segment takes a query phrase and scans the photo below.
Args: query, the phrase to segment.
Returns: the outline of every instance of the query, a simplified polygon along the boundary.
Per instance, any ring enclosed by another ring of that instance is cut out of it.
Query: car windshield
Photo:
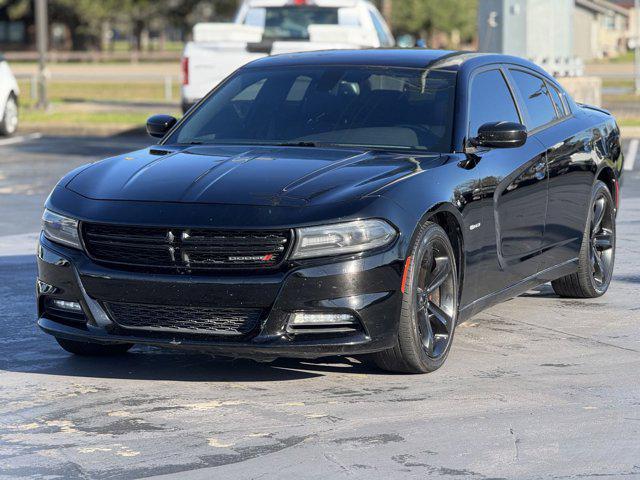
[[[308,28],[311,25],[339,25],[339,19],[338,8],[330,8],[310,6],[295,6],[293,7],[253,8],[248,11],[245,23],[264,28],[263,40],[310,40]]]
[[[192,144],[288,144],[350,146],[411,149],[438,152],[450,152],[455,82],[455,73],[447,71],[402,68],[321,66],[296,66],[275,68],[250,68],[241,70],[217,89],[182,123],[165,143]]]

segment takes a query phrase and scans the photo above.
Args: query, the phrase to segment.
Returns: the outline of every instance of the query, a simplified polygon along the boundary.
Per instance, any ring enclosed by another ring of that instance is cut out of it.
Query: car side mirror
[[[168,115],[162,114],[152,116],[148,119],[146,125],[146,129],[148,134],[153,137],[160,138],[164,137],[167,132],[176,124],[177,120],[175,117]]]
[[[484,124],[479,128],[477,137],[471,140],[471,144],[475,147],[480,146],[491,148],[515,148],[524,145],[527,139],[527,130],[525,126],[519,123],[511,122],[492,122]]]

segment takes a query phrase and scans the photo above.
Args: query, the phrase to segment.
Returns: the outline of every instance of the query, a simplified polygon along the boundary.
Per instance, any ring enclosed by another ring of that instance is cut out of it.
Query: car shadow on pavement
[[[520,297],[525,297],[546,298],[560,298],[554,291],[550,284],[543,284],[528,291],[520,295]]]
[[[45,343],[54,340],[37,334],[38,340],[31,343],[31,355],[20,354],[20,358],[6,358],[0,364],[0,370],[58,376],[112,379],[177,381],[194,382],[262,382],[298,380],[323,376],[330,373],[355,374],[386,374],[380,370],[351,357],[334,357],[314,360],[304,359],[278,359],[268,363],[244,359],[224,359],[204,354],[184,353],[146,346],[136,347],[127,354],[114,357],[87,357],[75,356],[62,351],[55,344],[50,346]],[[33,362],[20,361],[33,356]]]

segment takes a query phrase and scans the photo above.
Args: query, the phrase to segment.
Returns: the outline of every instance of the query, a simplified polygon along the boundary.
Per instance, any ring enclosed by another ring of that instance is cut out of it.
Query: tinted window
[[[308,29],[309,25],[338,25],[339,21],[338,8],[330,8],[310,6],[296,6],[294,7],[278,7],[256,8],[250,9],[245,20],[247,24],[264,27],[264,31],[263,38],[270,40],[309,40],[309,34]]]
[[[546,124],[552,121],[556,118],[556,113],[545,81],[539,77],[517,70],[512,70],[511,72],[516,85],[524,101],[531,120],[531,125],[527,125],[531,130]]]
[[[499,70],[490,70],[479,74],[473,79],[471,93],[469,134],[470,138],[476,137],[478,132],[479,127],[486,123],[505,121],[521,123],[514,102],[503,76]]]
[[[450,152],[455,84],[455,72],[433,70],[426,75],[423,69],[319,66],[299,66],[279,69],[247,69],[241,71],[217,89],[178,129],[168,142],[218,144],[270,144],[308,142],[322,144],[421,149],[438,152]]]
[[[559,117],[563,117],[566,116],[566,113],[564,105],[561,99],[561,94],[553,85],[549,85],[549,89],[551,96],[551,98],[555,106]]]

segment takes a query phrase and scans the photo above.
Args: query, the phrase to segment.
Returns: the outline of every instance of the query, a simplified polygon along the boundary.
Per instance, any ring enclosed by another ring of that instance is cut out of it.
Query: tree
[[[426,39],[429,47],[438,46],[433,44],[437,34],[444,34],[448,39],[448,43],[453,44],[459,43],[455,37],[463,41],[469,41],[473,39],[476,33],[477,0],[397,0],[393,2],[392,19],[393,30],[397,33],[410,33]]]

